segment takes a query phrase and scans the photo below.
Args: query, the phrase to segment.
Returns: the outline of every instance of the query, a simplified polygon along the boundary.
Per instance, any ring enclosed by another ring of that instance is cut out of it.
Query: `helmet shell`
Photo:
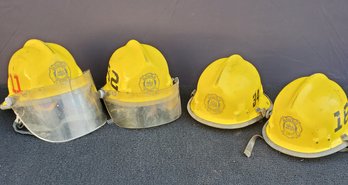
[[[213,124],[212,126],[220,128],[240,128],[251,124],[258,118],[260,118],[260,112],[257,111],[257,108],[269,108],[271,104],[270,100],[264,94],[263,89],[258,71],[252,64],[245,60],[239,55],[233,55],[227,58],[222,58],[215,61],[206,68],[201,75],[198,82],[197,89],[188,106],[189,112],[191,112],[194,118],[199,118],[205,123],[209,122]]]
[[[128,128],[147,128],[162,125],[173,121],[179,118],[181,114],[181,105],[179,89],[179,78],[172,79],[169,73],[167,62],[159,50],[147,44],[142,44],[135,40],[130,40],[126,45],[116,50],[111,57],[109,63],[105,86],[101,89],[106,93],[103,97],[107,109],[114,123],[121,127]]]
[[[130,40],[126,45],[116,50],[111,57],[109,62],[108,71],[106,78],[106,85],[102,88],[107,91],[116,91],[121,93],[117,98],[118,100],[128,102],[143,102],[161,99],[170,95],[167,93],[158,93],[164,89],[171,88],[173,84],[173,81],[169,73],[168,65],[166,60],[159,50],[147,44],[142,44],[135,40]],[[133,94],[135,96],[122,96],[122,93]],[[156,96],[150,96],[147,94],[152,94],[156,92]]]
[[[9,96],[25,91],[48,86],[53,85],[72,78],[77,78],[83,74],[81,70],[77,65],[71,54],[64,48],[58,44],[50,43],[46,43],[36,39],[32,39],[27,41],[21,49],[14,53],[10,60],[8,70],[8,86]],[[45,97],[59,94],[59,92],[54,92],[43,92],[41,97]]]
[[[8,108],[12,108],[17,117],[14,122],[14,126],[23,124],[31,134],[45,141],[52,142],[66,142],[83,136],[101,127],[106,121],[106,116],[103,111],[101,103],[96,91],[92,77],[89,71],[82,73],[71,54],[64,48],[58,44],[48,43],[33,39],[26,42],[23,47],[14,53],[9,63],[9,74],[8,85],[9,95],[1,106]]]
[[[287,154],[300,157],[319,157],[333,153],[340,149],[343,142],[341,137],[348,132],[348,124],[346,124],[348,120],[348,108],[346,95],[342,88],[337,83],[327,78],[324,74],[318,73],[307,77],[298,78],[285,86],[276,98],[273,112],[268,122],[265,126],[263,131],[267,142],[276,149]]]

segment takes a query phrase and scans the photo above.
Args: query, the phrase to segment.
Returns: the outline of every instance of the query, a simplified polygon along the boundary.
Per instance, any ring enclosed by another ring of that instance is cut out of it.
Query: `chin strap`
[[[339,151],[340,152],[348,152],[348,148],[345,148]]]
[[[13,126],[14,131],[20,134],[27,135],[34,135],[30,132],[22,129],[26,127],[24,125],[18,116],[16,116],[16,119],[14,121],[12,126]]]
[[[247,157],[251,157],[252,152],[256,141],[258,137],[259,138],[263,139],[264,138],[260,135],[254,135],[249,141],[244,151],[244,153]]]
[[[256,141],[258,137],[259,138],[263,139],[264,138],[260,135],[257,134],[253,136],[252,137],[249,141],[244,151],[244,153],[247,157],[251,157],[251,155]],[[273,108],[273,104],[271,104],[271,105],[268,109],[264,108],[257,108],[256,111],[260,113],[263,117],[267,119],[271,116]]]
[[[348,143],[348,138],[347,134],[343,134],[341,137],[342,141],[346,143]],[[342,152],[348,152],[348,148],[347,147],[341,150],[339,151]]]
[[[33,135],[32,133],[28,131],[23,129],[24,128],[25,128],[24,124],[23,123],[19,117],[20,116],[16,115],[16,118],[13,123],[12,126],[15,132],[26,135]],[[11,109],[12,105],[13,105],[13,101],[12,98],[8,97],[6,97],[4,103],[0,105],[0,109],[3,110]]]

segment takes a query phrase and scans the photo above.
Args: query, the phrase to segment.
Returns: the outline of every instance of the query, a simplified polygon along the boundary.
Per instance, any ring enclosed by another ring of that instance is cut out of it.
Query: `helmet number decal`
[[[113,70],[112,71],[112,77],[110,79],[111,86],[117,91],[118,91],[118,87],[119,77],[117,73]]]
[[[348,101],[345,105],[344,110],[344,123],[345,125],[348,121],[348,110],[347,112],[348,105]]]
[[[107,80],[111,85],[114,90],[118,91],[118,88],[119,76],[116,71],[113,70],[110,70],[110,66],[109,64],[108,69],[107,76]],[[111,71],[111,75],[110,72],[110,71]]]
[[[340,111],[338,111],[334,113],[334,117],[338,118],[337,119],[337,127],[335,128],[335,132],[339,131],[342,127],[340,113]],[[344,107],[344,126],[348,121],[348,113],[347,109],[348,107],[348,103],[346,103]]]
[[[11,73],[9,76],[10,76],[12,86],[12,90],[14,93],[18,93],[21,92],[21,87],[19,81],[19,77],[16,75],[15,75],[12,77]],[[14,78],[16,82],[17,86],[17,90],[15,87],[13,79]]]
[[[259,100],[259,89],[254,93],[253,98],[253,106],[254,108]]]

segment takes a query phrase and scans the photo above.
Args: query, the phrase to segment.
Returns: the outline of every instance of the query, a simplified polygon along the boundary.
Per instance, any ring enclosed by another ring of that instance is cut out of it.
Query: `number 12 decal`
[[[337,127],[335,128],[335,132],[339,131],[342,127],[340,115],[340,111],[338,111],[334,113],[334,117],[338,118],[337,119]],[[346,110],[348,107],[348,103],[346,103],[344,107],[344,126],[348,121],[348,111]]]
[[[115,89],[117,91],[118,91],[118,87],[119,77],[117,73],[113,70],[110,69],[110,64],[108,67],[107,79],[110,83],[114,90]],[[111,71],[111,75],[110,73]]]
[[[117,73],[113,70],[112,71],[113,76],[111,78],[110,82],[112,87],[117,91],[118,91],[118,87],[119,77]]]

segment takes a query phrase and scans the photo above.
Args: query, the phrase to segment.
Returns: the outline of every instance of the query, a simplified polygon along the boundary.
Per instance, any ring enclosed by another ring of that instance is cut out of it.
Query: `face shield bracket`
[[[273,107],[272,104],[268,109],[264,108],[257,108],[256,111],[260,113],[261,113],[262,117],[267,118],[267,119],[271,116]]]
[[[12,126],[15,132],[20,133],[18,134],[29,135],[34,135],[30,132],[22,129],[26,127],[24,125],[23,123],[19,117],[17,115],[16,118],[13,123]]]
[[[262,108],[258,107],[256,108],[256,112],[259,112],[262,116],[263,117],[268,119],[271,115],[272,113],[273,107],[273,103],[270,101],[271,103],[269,107],[267,108]],[[270,100],[270,98],[266,95],[265,96]]]
[[[10,97],[6,97],[4,101],[0,106],[1,111],[2,110],[6,110],[11,109],[11,108],[13,104],[13,99]]]
[[[190,97],[193,97],[195,95],[196,91],[196,89],[195,89],[191,92]]]
[[[105,97],[106,93],[103,89],[99,89],[101,90],[98,90],[99,98],[102,99]]]

